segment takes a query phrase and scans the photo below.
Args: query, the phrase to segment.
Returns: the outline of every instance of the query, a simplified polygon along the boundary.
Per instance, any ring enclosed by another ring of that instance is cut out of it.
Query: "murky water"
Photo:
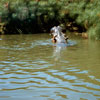
[[[62,47],[58,46],[56,47],[51,43],[50,36],[47,34],[37,34],[32,35],[10,35],[0,36],[0,100],[100,100],[100,41],[95,41],[78,38],[71,37],[69,41],[69,43],[67,47]]]

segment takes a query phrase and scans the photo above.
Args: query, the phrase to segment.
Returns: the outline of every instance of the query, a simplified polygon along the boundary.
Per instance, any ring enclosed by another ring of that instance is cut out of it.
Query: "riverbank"
[[[100,32],[99,34],[100,28],[100,23],[99,25],[100,17],[100,5],[99,7],[100,1],[96,0],[74,0],[34,0],[19,0],[15,1],[17,0],[10,1],[12,0],[7,0],[5,1],[1,0],[0,5],[0,23],[5,23],[4,27],[3,32],[3,34],[21,34],[40,33],[49,32],[51,27],[56,26],[54,25],[59,25],[63,26],[65,32],[68,31],[82,33],[88,33],[89,38],[98,39],[96,40],[100,39]],[[1,35],[2,33],[2,32],[0,32]]]

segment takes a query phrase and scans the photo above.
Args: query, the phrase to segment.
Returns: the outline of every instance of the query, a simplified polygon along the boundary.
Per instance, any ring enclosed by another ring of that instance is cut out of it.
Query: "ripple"
[[[41,100],[54,100],[54,98],[58,100],[79,100],[83,99],[90,100],[96,100],[100,98],[100,87],[99,66],[99,57],[96,53],[99,51],[97,49],[95,54],[92,53],[89,53],[91,50],[86,46],[83,47],[82,42],[85,42],[80,40],[79,39],[79,43],[71,40],[68,41],[69,43],[67,48],[61,50],[61,49],[53,47],[51,40],[46,37],[41,39],[39,36],[37,41],[37,37],[32,36],[27,39],[28,36],[25,37],[21,38],[23,40],[17,39],[19,40],[13,40],[10,36],[9,42],[4,39],[2,40],[3,44],[1,44],[0,67],[0,99],[2,99],[7,98],[8,100],[15,99],[20,99],[18,98],[34,100],[36,99]],[[93,62],[97,62],[98,64],[94,64]],[[90,57],[92,58],[89,60],[87,59]],[[93,57],[90,56],[93,54]],[[93,63],[89,62],[89,61],[93,61],[91,62]],[[93,67],[96,66],[95,68]]]

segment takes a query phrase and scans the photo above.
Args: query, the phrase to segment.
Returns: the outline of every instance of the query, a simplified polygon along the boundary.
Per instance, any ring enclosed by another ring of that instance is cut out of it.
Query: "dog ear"
[[[55,36],[53,36],[52,41],[54,43],[58,42],[57,41],[55,38]]]

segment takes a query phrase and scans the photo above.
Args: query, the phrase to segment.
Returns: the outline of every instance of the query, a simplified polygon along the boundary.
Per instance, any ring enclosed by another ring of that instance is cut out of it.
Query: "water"
[[[48,34],[36,34],[32,35],[1,35],[0,38],[0,100],[100,100],[100,41],[94,41],[80,38],[70,37],[69,43],[67,47],[53,46],[53,45]]]

